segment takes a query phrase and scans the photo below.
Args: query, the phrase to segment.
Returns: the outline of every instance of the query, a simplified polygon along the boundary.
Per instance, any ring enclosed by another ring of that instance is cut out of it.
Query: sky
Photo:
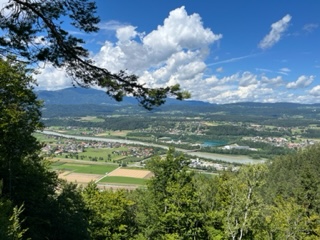
[[[162,87],[179,83],[182,89],[190,92],[193,100],[199,100],[218,104],[240,102],[277,102],[320,103],[320,1],[316,0],[303,1],[299,0],[267,0],[263,1],[245,0],[219,0],[215,1],[203,0],[97,0],[100,32],[88,35],[70,29],[66,29],[86,41],[85,47],[89,49],[91,56],[97,64],[114,73],[124,70],[139,77],[139,81],[150,87]],[[64,71],[47,65],[37,77],[39,89],[55,90],[73,86],[65,75]]]

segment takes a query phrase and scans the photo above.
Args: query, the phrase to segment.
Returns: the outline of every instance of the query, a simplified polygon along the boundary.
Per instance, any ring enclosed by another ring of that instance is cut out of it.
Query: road
[[[182,152],[188,155],[195,157],[204,158],[214,160],[219,160],[227,162],[231,162],[243,164],[260,163],[264,161],[265,160],[255,160],[247,156],[243,155],[226,155],[213,153],[203,152],[190,152],[190,150],[187,150],[179,148],[175,148],[176,151]],[[83,136],[69,135],[45,130],[41,132],[41,133],[49,135],[60,136],[66,138],[71,138],[79,140],[97,141],[110,142],[116,142],[120,143],[133,144],[145,146],[159,147],[160,148],[167,149],[170,147],[166,146],[157,144],[138,141],[133,140],[119,139],[100,137],[93,137]]]

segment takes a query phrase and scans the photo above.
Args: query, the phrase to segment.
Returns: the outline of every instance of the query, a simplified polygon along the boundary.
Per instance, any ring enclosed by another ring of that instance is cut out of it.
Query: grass
[[[97,116],[85,116],[87,117],[82,117],[81,116],[80,121],[85,122],[95,122],[93,123],[98,122],[104,122],[104,119],[96,117]]]
[[[87,151],[78,154],[80,158],[80,156],[84,156],[84,159],[88,160],[90,156],[91,157],[93,158],[95,157],[100,158],[98,157],[102,157],[106,160],[109,154],[111,155],[111,160],[113,160],[117,161],[125,158],[125,156],[122,156],[117,154],[113,154],[112,152],[117,151],[127,151],[128,149],[128,147],[120,147],[118,148],[103,148],[99,149],[95,148],[88,148],[84,149]]]
[[[57,165],[57,162],[51,165],[54,170],[58,170],[69,171],[77,173],[96,174],[105,174],[114,170],[119,166],[115,165],[107,165],[93,164],[73,163],[63,163],[59,165]]]
[[[112,176],[106,176],[106,177],[100,180],[100,182],[107,183],[115,183],[128,184],[141,185],[145,185],[148,180],[147,179],[135,178],[130,177]]]
[[[34,133],[33,134],[33,135],[39,142],[44,143],[52,143],[56,142],[56,139],[52,138],[53,137],[48,137],[47,135],[40,133],[36,132]]]

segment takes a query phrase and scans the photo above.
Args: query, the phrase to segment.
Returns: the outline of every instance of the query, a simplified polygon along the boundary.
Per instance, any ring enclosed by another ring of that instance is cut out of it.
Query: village
[[[98,157],[96,156],[88,156],[88,159],[92,161],[112,161],[114,158],[114,156],[123,157],[121,158],[132,157],[137,158],[137,160],[145,159],[154,155],[154,149],[150,147],[134,146],[129,145],[125,143],[114,142],[96,141],[74,140],[76,139],[65,138],[58,136],[48,135],[44,135],[53,141],[47,141],[47,142],[42,149],[42,152],[46,154],[47,156],[58,157],[72,158],[84,160],[87,156],[82,153],[86,153],[90,149],[98,149],[102,150],[105,149],[109,149],[112,151],[106,151],[106,154]]]

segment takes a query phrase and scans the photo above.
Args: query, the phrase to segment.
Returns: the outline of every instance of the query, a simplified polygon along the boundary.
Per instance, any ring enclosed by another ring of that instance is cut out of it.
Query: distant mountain
[[[313,108],[317,109],[316,112],[320,111],[320,104],[303,104],[283,102],[275,103],[246,102],[242,102],[226,104],[213,104],[201,101],[189,100],[180,101],[172,98],[167,98],[165,104],[159,107],[154,109],[154,111],[168,111],[199,112],[222,112],[239,115],[257,114],[277,116],[284,114],[291,114],[299,112],[310,112],[310,110],[315,111]],[[116,101],[109,96],[103,91],[89,88],[88,89],[79,87],[77,88],[70,88],[54,91],[37,91],[36,93],[39,99],[43,100],[47,107],[50,105],[73,106],[79,108],[74,105],[95,105],[100,108],[111,107],[124,109],[124,106],[137,110],[141,109],[137,100],[132,97],[124,97],[123,101],[119,102]]]
[[[124,97],[123,101],[119,102],[116,101],[109,96],[103,91],[89,88],[82,88],[68,88],[60,90],[54,91],[50,91],[42,90],[36,92],[38,98],[44,101],[45,105],[81,105],[86,104],[103,105],[116,106],[135,105],[139,105],[138,101],[132,97]],[[177,99],[168,98],[165,105],[180,105],[199,106],[203,106],[210,105],[212,104],[200,101],[189,100],[183,101],[175,100]]]
[[[152,113],[163,114],[171,114],[185,116],[214,115],[215,119],[229,119],[228,116],[234,116],[238,120],[251,118],[258,122],[262,119],[284,119],[290,116],[297,119],[301,119],[301,117],[312,119],[318,119],[320,116],[320,104],[303,104],[282,102],[276,103],[242,102],[227,104],[213,104],[206,102],[190,100],[181,101],[170,98],[166,99],[166,103],[159,107],[155,107],[151,112],[140,106],[137,100],[132,97],[124,97],[123,101],[117,102],[109,96],[103,91],[94,89],[76,88],[68,88],[56,91],[37,91],[38,98],[44,101],[43,116],[46,117],[96,115],[94,116],[116,114],[148,114]]]
[[[77,105],[90,104],[94,104],[101,105],[99,104],[114,105],[126,104],[125,105],[137,104],[137,101],[133,98],[126,98],[120,103],[116,101],[109,96],[103,91],[89,88],[88,89],[78,87],[80,88],[68,88],[60,90],[54,91],[48,91],[44,90],[36,92],[38,98],[44,101],[45,105]]]

